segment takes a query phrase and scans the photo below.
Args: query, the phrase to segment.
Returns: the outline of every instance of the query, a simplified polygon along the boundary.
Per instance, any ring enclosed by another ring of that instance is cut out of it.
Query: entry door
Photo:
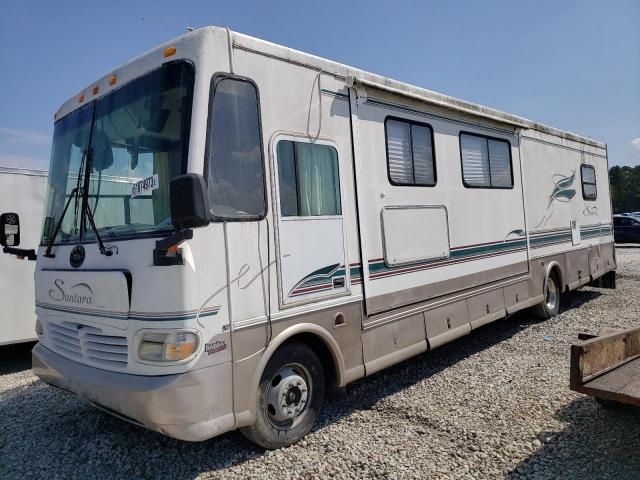
[[[349,293],[349,272],[345,265],[345,243],[338,152],[334,145],[317,141],[312,143],[292,137],[282,137],[274,144],[276,181],[280,297],[283,304],[306,302]]]

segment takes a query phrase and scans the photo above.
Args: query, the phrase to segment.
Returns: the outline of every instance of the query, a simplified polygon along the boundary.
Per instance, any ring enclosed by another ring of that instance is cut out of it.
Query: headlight
[[[145,333],[140,343],[138,353],[140,359],[149,361],[164,362],[180,361],[188,358],[193,355],[198,346],[198,338],[195,333],[187,332],[177,332],[173,333]]]

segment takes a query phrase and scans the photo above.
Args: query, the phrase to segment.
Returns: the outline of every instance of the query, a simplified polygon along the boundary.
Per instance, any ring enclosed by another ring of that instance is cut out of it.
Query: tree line
[[[622,166],[614,166],[610,168],[609,175],[613,208],[613,213],[623,213],[636,211],[640,211],[640,165],[634,167]]]

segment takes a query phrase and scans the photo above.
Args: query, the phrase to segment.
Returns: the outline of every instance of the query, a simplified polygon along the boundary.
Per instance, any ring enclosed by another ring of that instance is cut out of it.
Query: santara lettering
[[[91,305],[93,300],[92,296],[93,293],[90,287],[84,283],[79,283],[72,286],[68,289],[70,291],[65,291],[64,286],[64,282],[61,278],[54,281],[55,288],[49,289],[49,295],[53,300],[82,305]],[[76,291],[78,289],[84,290],[89,294]]]

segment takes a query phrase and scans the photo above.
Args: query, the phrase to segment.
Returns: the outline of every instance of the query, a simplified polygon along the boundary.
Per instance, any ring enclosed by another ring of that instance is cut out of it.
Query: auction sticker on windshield
[[[158,174],[153,175],[148,177],[140,180],[134,183],[132,187],[131,194],[131,199],[141,195],[159,188]]]

